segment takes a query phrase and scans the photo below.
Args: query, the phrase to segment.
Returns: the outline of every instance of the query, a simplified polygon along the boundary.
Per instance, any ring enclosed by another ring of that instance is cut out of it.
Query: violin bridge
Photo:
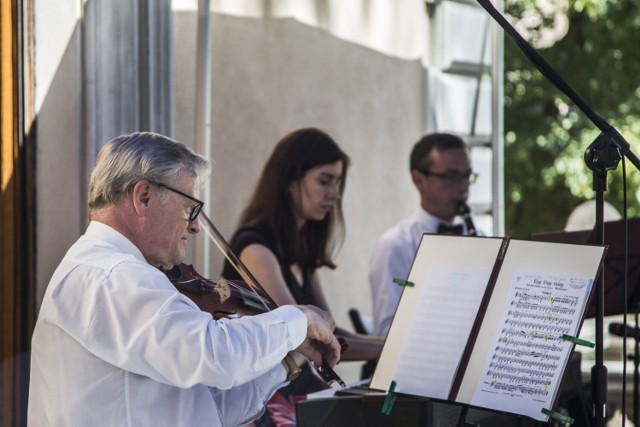
[[[223,303],[231,297],[231,290],[230,283],[225,278],[221,277],[217,282],[214,287],[214,291],[218,297],[219,301]]]

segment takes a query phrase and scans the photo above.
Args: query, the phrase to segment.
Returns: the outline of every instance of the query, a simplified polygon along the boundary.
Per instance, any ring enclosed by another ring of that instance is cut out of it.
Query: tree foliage
[[[540,74],[509,37],[505,36],[505,179],[506,235],[525,237],[534,232],[562,229],[572,209],[584,200],[593,199],[592,173],[584,164],[583,153],[599,134],[599,130],[575,105]],[[546,46],[537,50],[596,113],[617,129],[631,145],[632,151],[640,156],[640,44],[637,39],[640,28],[640,11],[635,0],[573,0],[569,3],[555,2],[555,7],[550,10],[549,3],[542,0],[506,0],[505,12],[518,28],[526,27],[526,38],[535,45]],[[622,212],[622,168],[620,164],[615,171],[609,172],[608,187],[604,198]],[[637,194],[640,184],[640,172],[627,161],[629,216],[637,216],[640,212]],[[562,13],[568,26],[559,38],[557,29],[564,21],[558,19],[558,13]],[[559,39],[549,41],[549,33]]]

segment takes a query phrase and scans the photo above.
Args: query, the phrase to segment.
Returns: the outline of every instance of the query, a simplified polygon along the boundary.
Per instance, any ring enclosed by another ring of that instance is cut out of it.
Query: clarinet
[[[476,236],[477,232],[471,217],[471,211],[468,205],[464,202],[460,202],[458,210],[459,215],[462,217],[466,225],[467,231],[468,236]]]

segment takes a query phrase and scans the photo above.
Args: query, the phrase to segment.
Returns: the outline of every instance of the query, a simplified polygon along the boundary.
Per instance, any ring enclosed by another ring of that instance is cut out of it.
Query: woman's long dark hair
[[[275,254],[289,264],[297,263],[302,267],[314,268],[324,266],[335,268],[332,258],[332,254],[335,247],[334,232],[338,232],[340,243],[344,237],[344,222],[340,197],[336,202],[332,210],[320,221],[308,220],[300,230],[297,229],[293,201],[289,189],[292,182],[301,180],[308,171],[316,166],[334,163],[338,161],[342,162],[343,172],[340,188],[340,196],[344,192],[348,167],[350,162],[349,158],[329,135],[317,128],[302,128],[294,131],[286,135],[278,142],[266,164],[249,203],[240,217],[239,227],[260,223],[265,223],[273,230],[280,254]]]

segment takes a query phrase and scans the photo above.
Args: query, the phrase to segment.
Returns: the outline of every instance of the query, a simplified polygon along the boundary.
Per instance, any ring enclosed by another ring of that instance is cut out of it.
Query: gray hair
[[[187,175],[200,181],[205,178],[208,172],[209,164],[207,160],[195,153],[183,144],[160,134],[149,132],[137,132],[114,138],[101,149],[97,157],[96,166],[91,175],[88,197],[88,203],[91,212],[106,206],[119,202],[129,194],[138,181],[147,180],[168,185],[172,185]]]

